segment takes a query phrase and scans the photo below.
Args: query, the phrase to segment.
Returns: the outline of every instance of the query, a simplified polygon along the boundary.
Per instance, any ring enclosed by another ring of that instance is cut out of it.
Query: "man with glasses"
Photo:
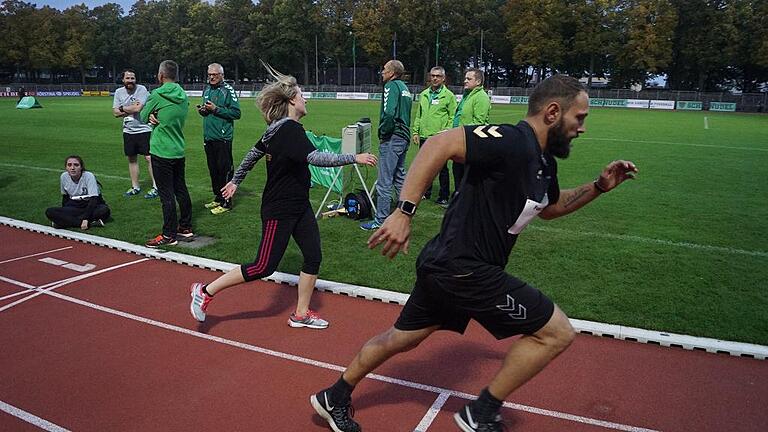
[[[225,199],[222,195],[221,189],[232,179],[234,172],[232,154],[232,145],[234,126],[234,120],[240,119],[241,113],[238,98],[233,87],[224,82],[224,69],[219,63],[209,64],[207,71],[208,83],[203,93],[203,103],[197,106],[199,114],[203,116],[204,146],[212,189],[214,196],[213,200],[204,206],[215,215],[221,214],[230,210],[232,206],[231,199]]]
[[[430,70],[430,86],[423,90],[418,97],[418,106],[412,126],[412,141],[421,147],[428,138],[439,133],[451,128],[457,105],[456,97],[444,84],[446,78],[444,67],[436,66]],[[439,172],[439,193],[436,203],[442,207],[447,207],[450,190],[450,182],[447,164]],[[423,194],[423,199],[431,199],[432,183]]]

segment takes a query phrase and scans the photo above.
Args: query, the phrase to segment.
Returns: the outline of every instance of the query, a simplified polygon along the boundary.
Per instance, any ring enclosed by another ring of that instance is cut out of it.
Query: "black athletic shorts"
[[[416,284],[394,327],[404,331],[418,330],[437,325],[444,330],[450,330],[463,334],[470,320],[474,319],[497,339],[502,339],[521,334],[532,334],[544,327],[554,313],[554,303],[537,289],[518,279],[511,276],[497,266],[474,267],[471,272],[455,273],[426,268],[418,269]]]
[[[124,133],[123,132],[124,148],[124,152],[126,156],[135,156],[139,154],[144,155],[150,155],[150,140],[151,132],[132,134]]]

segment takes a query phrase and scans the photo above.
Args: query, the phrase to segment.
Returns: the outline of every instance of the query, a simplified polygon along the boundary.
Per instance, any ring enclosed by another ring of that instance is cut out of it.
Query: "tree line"
[[[735,88],[752,93],[768,80],[768,0],[272,0],[214,0],[138,0],[128,12],[114,2],[90,9],[83,3],[62,11],[17,0],[3,0],[0,7],[0,70],[7,77],[36,82],[75,80],[83,83],[117,81],[122,68],[131,67],[145,79],[151,79],[160,61],[169,58],[179,62],[184,82],[203,82],[208,63],[219,62],[235,82],[264,79],[260,58],[283,72],[295,75],[304,85],[374,83],[384,62],[395,57],[405,64],[411,83],[426,83],[429,68],[438,63],[447,69],[450,82],[460,85],[464,67],[483,67],[490,86],[527,86],[534,77],[559,72],[590,79],[608,77],[612,87],[627,87],[658,75],[666,75],[668,89],[710,91]]]

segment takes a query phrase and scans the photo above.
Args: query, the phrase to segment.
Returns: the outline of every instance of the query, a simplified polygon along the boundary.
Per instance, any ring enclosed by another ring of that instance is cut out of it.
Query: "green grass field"
[[[671,112],[621,109],[593,109],[587,121],[587,134],[575,141],[571,158],[559,164],[560,187],[568,188],[593,180],[607,162],[619,158],[632,160],[639,166],[639,178],[602,197],[575,214],[553,221],[536,220],[522,235],[511,256],[508,271],[542,289],[572,318],[768,345],[768,233],[768,116],[705,112]],[[111,116],[111,98],[40,98],[43,109],[23,111],[14,109],[15,99],[0,99],[0,142],[2,146],[0,215],[47,225],[44,208],[59,204],[58,179],[66,155],[79,153],[104,186],[104,195],[112,210],[114,220],[95,234],[140,244],[160,231],[162,219],[159,202],[121,196],[129,185],[126,159],[123,155],[120,121]],[[201,206],[212,198],[201,138],[200,116],[191,111],[187,125],[187,179],[194,206],[194,232],[218,238],[216,244],[197,250],[176,250],[230,262],[252,261],[260,234],[260,195],[265,179],[265,166],[261,163],[254,168],[236,196],[234,212],[214,217]],[[368,235],[347,217],[320,220],[324,258],[320,278],[408,293],[414,280],[414,262],[423,244],[437,232],[444,211],[432,202],[424,202],[415,218],[411,254],[390,261],[365,248]],[[305,127],[319,134],[339,136],[342,126],[368,116],[377,126],[378,106],[377,102],[309,101]],[[253,100],[243,99],[243,118],[236,124],[235,165],[266,128]],[[515,123],[523,117],[525,107],[493,105],[492,122]],[[292,243],[278,270],[296,274],[302,262],[298,250]],[[376,169],[361,168],[370,186],[376,178]],[[313,204],[318,206],[325,190],[312,190]],[[148,188],[145,165],[141,163],[143,187]],[[417,150],[411,146],[409,161]]]

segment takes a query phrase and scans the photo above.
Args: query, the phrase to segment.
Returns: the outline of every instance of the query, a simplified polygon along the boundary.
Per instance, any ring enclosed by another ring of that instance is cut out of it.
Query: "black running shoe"
[[[465,432],[504,432],[506,428],[505,424],[504,424],[500,415],[496,415],[493,421],[489,422],[478,422],[474,417],[471,411],[470,404],[468,404],[458,412],[454,414],[454,420],[461,430]]]
[[[310,401],[312,406],[318,414],[326,420],[334,432],[361,432],[362,430],[359,424],[352,419],[354,415],[354,411],[349,400],[344,404],[332,404],[329,399],[329,391],[325,390],[317,394],[311,396]]]

